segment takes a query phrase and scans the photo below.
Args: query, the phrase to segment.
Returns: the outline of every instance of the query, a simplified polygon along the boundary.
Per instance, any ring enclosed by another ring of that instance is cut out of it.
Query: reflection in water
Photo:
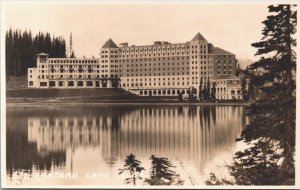
[[[15,107],[7,109],[7,174],[11,178],[14,172],[19,171],[30,173],[35,172],[42,172],[65,171],[82,173],[95,166],[96,170],[106,170],[114,165],[122,163],[126,156],[132,153],[138,158],[148,159],[152,155],[171,159],[188,160],[200,173],[206,166],[208,161],[212,160],[215,153],[221,151],[225,151],[235,146],[234,140],[239,134],[245,122],[244,107],[232,106],[154,106],[147,107],[137,106],[87,107],[76,108],[70,107],[65,108],[39,107]],[[91,148],[93,157],[99,157],[106,166],[95,163],[83,163],[84,157],[90,155]],[[80,166],[84,164],[84,169]]]

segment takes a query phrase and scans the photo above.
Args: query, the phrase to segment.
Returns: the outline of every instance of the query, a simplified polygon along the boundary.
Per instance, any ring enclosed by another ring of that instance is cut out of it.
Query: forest
[[[57,37],[53,35],[51,36],[47,31],[46,33],[40,32],[34,36],[30,30],[22,31],[18,29],[14,30],[10,28],[6,33],[5,38],[5,54],[6,74],[7,80],[11,76],[18,77],[27,75],[27,68],[36,66],[36,55],[42,52],[49,54],[49,57],[56,57],[61,58],[66,57],[66,43],[63,37],[59,36]]]

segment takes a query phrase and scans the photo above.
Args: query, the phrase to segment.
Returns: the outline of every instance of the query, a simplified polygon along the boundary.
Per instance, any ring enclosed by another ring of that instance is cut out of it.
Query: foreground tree
[[[121,174],[126,171],[129,172],[129,173],[131,177],[126,178],[125,181],[128,184],[132,182],[135,186],[136,184],[136,180],[138,179],[142,179],[139,174],[141,173],[141,171],[145,170],[141,165],[139,160],[135,159],[135,155],[131,154],[130,155],[129,154],[125,160],[124,169],[118,169],[120,170],[119,174]]]
[[[248,143],[251,147],[236,153],[235,158],[235,162],[231,169],[231,173],[235,178],[237,184],[246,185],[276,185],[278,184],[291,185],[295,183],[295,167],[294,163],[295,149],[295,116],[296,107],[295,82],[296,54],[293,49],[296,45],[296,41],[293,37],[296,32],[296,8],[292,5],[282,5],[274,6],[272,5],[268,7],[271,14],[263,23],[265,27],[262,32],[263,36],[262,41],[252,44],[252,46],[258,49],[256,55],[262,55],[261,59],[250,66],[251,70],[257,73],[252,79],[253,84],[260,90],[260,99],[255,102],[251,107],[250,116],[250,122],[244,130],[238,140]]]
[[[182,185],[184,181],[180,179],[179,175],[174,172],[171,168],[175,168],[167,158],[163,158],[155,157],[153,154],[150,159],[151,159],[151,167],[150,178],[149,178],[144,181],[150,185]]]

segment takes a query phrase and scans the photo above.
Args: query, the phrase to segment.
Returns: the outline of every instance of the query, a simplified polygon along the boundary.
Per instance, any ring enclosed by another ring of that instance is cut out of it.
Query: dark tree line
[[[203,82],[202,76],[200,80],[199,91],[199,95],[200,101],[215,102],[216,100],[216,83],[214,82],[213,81],[212,86],[209,80],[207,82]]]
[[[27,68],[36,66],[36,55],[41,52],[48,53],[50,57],[60,57],[58,58],[66,57],[66,45],[65,40],[61,37],[57,37],[53,36],[51,37],[50,33],[43,33],[39,32],[37,35],[33,36],[30,30],[28,31],[15,30],[9,29],[6,33],[5,41],[6,59],[6,77],[13,76],[23,76],[27,74]]]

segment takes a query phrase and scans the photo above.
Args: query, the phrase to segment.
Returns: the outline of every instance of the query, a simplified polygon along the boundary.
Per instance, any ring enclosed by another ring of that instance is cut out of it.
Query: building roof
[[[234,75],[220,75],[219,76],[218,75],[216,79],[218,80],[227,79],[239,79],[239,77]]]
[[[228,55],[234,55],[234,54],[223,49],[216,47],[214,47],[214,54]]]
[[[206,39],[198,32],[196,35],[191,41],[195,41],[204,40],[206,41]]]
[[[49,54],[41,52],[42,53],[37,54],[37,56],[49,56]]]
[[[103,48],[118,48],[118,46],[114,43],[112,39],[110,39],[107,41],[106,42],[102,47]]]

